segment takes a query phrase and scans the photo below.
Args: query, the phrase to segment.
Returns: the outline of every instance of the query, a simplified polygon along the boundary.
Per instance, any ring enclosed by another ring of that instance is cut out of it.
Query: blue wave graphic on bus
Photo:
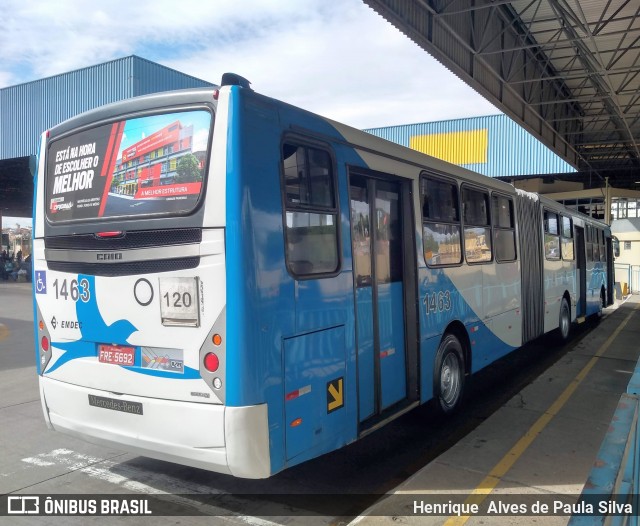
[[[601,263],[596,263],[592,271],[591,276],[590,282],[588,288],[593,289],[598,289],[602,286],[606,286],[606,272],[605,265]]]
[[[174,372],[158,370],[143,369],[135,366],[122,366],[123,368],[139,374],[144,374],[157,377],[164,378],[188,380],[193,379],[200,379],[201,377],[198,370],[184,366],[184,374],[178,374]]]
[[[78,320],[85,320],[81,327],[81,339],[73,342],[51,342],[58,348],[65,352],[58,359],[46,372],[50,373],[72,360],[96,355],[96,342],[123,343],[138,329],[128,320],[119,320],[110,325],[106,324],[99,310],[96,299],[95,276],[79,274],[78,278],[79,282],[84,279],[88,281],[89,285],[90,296],[87,302],[80,300],[76,301],[76,314]]]
[[[89,283],[90,298],[86,303],[80,300],[76,301],[76,311],[77,319],[86,321],[81,326],[81,339],[71,342],[52,342],[52,345],[64,351],[55,363],[44,372],[51,373],[63,365],[75,359],[90,357],[96,357],[96,342],[105,342],[117,344],[127,343],[130,336],[139,330],[129,321],[124,319],[118,320],[109,325],[104,321],[97,304],[96,295],[95,276],[79,274],[78,281],[85,280]],[[195,379],[200,378],[199,371],[188,367],[184,367],[184,374],[178,375],[161,371],[142,369],[137,367],[123,366],[122,367],[133,372],[159,377],[169,377],[175,379]]]

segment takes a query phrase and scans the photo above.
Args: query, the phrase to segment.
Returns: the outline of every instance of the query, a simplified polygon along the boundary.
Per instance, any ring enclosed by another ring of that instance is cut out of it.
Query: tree
[[[176,182],[198,182],[202,181],[202,175],[199,166],[199,160],[192,154],[188,154],[181,157],[177,164],[176,171],[177,171]]]

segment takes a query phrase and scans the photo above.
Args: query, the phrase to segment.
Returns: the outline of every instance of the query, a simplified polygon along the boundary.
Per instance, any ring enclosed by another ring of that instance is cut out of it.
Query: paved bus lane
[[[607,309],[607,315],[596,328],[570,346],[570,350],[551,367],[525,387],[485,421],[447,451],[424,467],[352,522],[353,525],[409,524],[453,526],[491,524],[538,524],[563,525],[567,524],[593,465],[614,413],[632,375],[640,354],[640,298],[632,295],[623,305]],[[494,515],[468,513],[469,507],[457,507],[455,513],[435,514],[423,512],[425,502],[478,504],[480,510],[496,510]],[[539,510],[545,503],[556,514],[542,516]]]
[[[176,517],[126,517],[126,524],[185,525],[211,524],[212,519],[197,515],[215,515],[214,523],[251,524],[266,526],[285,522],[258,518],[263,504],[259,499],[253,503],[247,499],[240,480],[204,471],[137,456],[106,448],[47,429],[42,413],[35,364],[31,287],[31,283],[0,283],[0,423],[0,495],[72,495],[77,499],[87,501],[125,495],[161,499],[161,508],[169,513],[195,515]],[[34,517],[0,516],[0,524],[92,524],[99,520],[117,524],[124,522],[125,517],[82,517],[64,516]],[[311,519],[310,524],[328,524],[334,517]],[[233,483],[225,487],[213,479],[221,478]],[[270,506],[269,515],[279,512]],[[287,508],[280,507],[284,518]]]
[[[56,461],[63,451],[67,450],[70,438],[48,431],[42,415],[35,364],[31,287],[31,283],[0,283],[0,324],[4,328],[0,334],[0,419],[2,426],[0,437],[0,494],[21,492],[49,480],[54,480],[69,471],[69,465]],[[71,440],[75,449],[74,455],[116,455],[122,452],[105,452],[93,445]],[[77,458],[71,467],[78,467]],[[11,517],[12,522],[18,517]]]
[[[0,283],[0,322],[4,325],[0,348],[0,494],[27,495],[122,496],[161,500],[166,511],[180,516],[126,517],[126,523],[159,526],[174,524],[189,526],[203,524],[310,525],[389,522],[393,517],[361,517],[367,509],[387,513],[380,505],[371,507],[384,493],[402,493],[407,483],[413,492],[431,492],[433,487],[448,491],[473,490],[504,455],[499,438],[517,441],[523,428],[532,424],[548,402],[573,378],[573,372],[587,363],[593,346],[607,339],[606,328],[622,314],[622,308],[612,313],[599,328],[579,331],[576,341],[565,349],[551,349],[544,341],[531,345],[482,372],[470,385],[466,408],[452,418],[444,420],[427,407],[420,407],[350,446],[285,471],[267,480],[245,480],[111,450],[47,429],[42,415],[35,364],[30,283]],[[572,464],[562,461],[562,447],[555,447],[553,436],[546,442],[534,442],[512,469],[526,469],[520,464],[538,443],[557,464],[557,474],[550,475],[540,466],[533,471],[541,488],[562,481],[568,485],[585,474],[581,463],[573,471]],[[574,448],[585,441],[597,450],[600,432],[606,429],[607,417],[597,415],[588,399],[572,398],[563,409],[575,413],[562,421],[583,423]],[[124,517],[66,517],[0,517],[0,524],[62,524],[124,523]],[[614,387],[625,380],[628,357],[610,349],[605,355],[607,360],[617,360],[614,369],[623,371],[621,381],[605,375],[591,386],[601,394],[602,403],[614,410]],[[499,418],[504,429],[495,436],[483,426],[493,418]],[[411,521],[413,517],[398,517],[397,509],[389,510],[399,522]],[[506,478],[500,482],[513,490],[517,481]],[[602,360],[592,368],[590,375],[600,370]],[[591,412],[594,425],[585,420]],[[425,472],[429,483],[421,486]],[[555,362],[557,371],[546,370]]]

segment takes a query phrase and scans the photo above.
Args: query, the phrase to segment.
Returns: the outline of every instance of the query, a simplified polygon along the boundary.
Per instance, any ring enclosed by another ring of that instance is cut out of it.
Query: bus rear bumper
[[[48,424],[54,429],[100,445],[144,456],[245,478],[265,478],[270,476],[269,444],[267,410],[266,404],[243,407],[228,407],[220,405],[156,399],[116,394],[73,385],[40,376],[40,389],[43,411]],[[133,412],[89,405],[90,396],[114,400]],[[133,408],[142,403],[142,414],[137,414]]]

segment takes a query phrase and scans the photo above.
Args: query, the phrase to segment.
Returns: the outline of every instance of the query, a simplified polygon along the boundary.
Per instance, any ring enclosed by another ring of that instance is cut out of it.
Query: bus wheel
[[[601,318],[603,314],[603,310],[605,307],[605,301],[606,301],[605,297],[605,293],[604,289],[601,289],[600,300],[599,309],[598,307],[597,318]]]
[[[564,343],[568,341],[570,336],[571,326],[571,319],[570,308],[568,303],[566,297],[563,297],[560,308],[558,333],[558,338],[560,343]]]
[[[436,359],[435,378],[435,394],[439,411],[445,414],[453,413],[457,408],[461,399],[464,386],[465,373],[463,353],[463,349],[461,344],[457,337],[453,334],[448,333],[443,337],[438,350]]]

